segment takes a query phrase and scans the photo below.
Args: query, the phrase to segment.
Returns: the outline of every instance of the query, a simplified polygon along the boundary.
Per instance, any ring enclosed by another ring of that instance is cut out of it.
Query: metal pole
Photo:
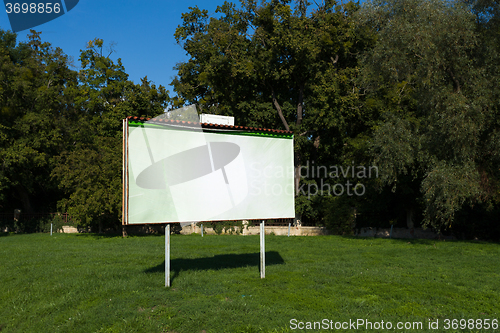
[[[288,230],[288,237],[290,237],[290,233],[291,223],[289,223]]]
[[[260,272],[261,278],[265,278],[265,236],[264,221],[262,221],[260,227]]]
[[[201,235],[203,238],[203,224],[201,224]]]
[[[53,226],[52,222],[51,225],[50,234],[52,237]]]
[[[165,287],[170,287],[170,224],[167,224],[165,228]]]

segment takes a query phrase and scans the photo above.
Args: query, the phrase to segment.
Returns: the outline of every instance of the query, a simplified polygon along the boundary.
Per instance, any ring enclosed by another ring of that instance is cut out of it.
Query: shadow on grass
[[[430,239],[410,238],[387,238],[389,239],[396,242],[401,243],[413,244],[426,245],[434,245],[435,243],[444,242],[451,242],[454,240],[448,240]]]
[[[440,239],[436,238],[436,239],[412,238],[397,238],[375,237],[363,237],[347,235],[339,236],[346,239],[361,240],[382,240],[393,241],[397,243],[417,244],[422,245],[432,245],[442,243],[444,242],[449,243],[470,243],[475,244],[500,243],[492,240],[473,240],[451,239],[444,239],[446,238]]]
[[[437,242],[445,241],[443,240],[433,239],[411,238],[402,238],[374,237],[363,237],[357,236],[345,235],[340,237],[343,237],[341,238],[356,240],[361,240],[359,241],[366,240],[371,241],[378,240],[376,241],[382,240],[399,242],[404,243],[418,244],[431,245]],[[446,240],[447,242],[452,240]]]
[[[181,271],[192,270],[214,270],[232,268],[237,268],[251,266],[256,266],[260,269],[260,253],[248,253],[244,254],[228,254],[216,255],[212,257],[186,259],[180,258],[170,260],[170,268],[173,273],[171,276],[171,282],[178,276]],[[266,252],[265,261],[266,266],[284,264],[285,262],[279,253],[275,251]],[[161,273],[165,272],[165,260],[160,264],[144,271],[146,273]]]
[[[121,233],[100,233],[102,234],[96,233],[74,233],[75,236],[81,238],[103,239],[106,238],[118,238],[118,237],[122,238],[122,237]]]
[[[108,233],[82,233],[74,234],[75,236],[85,238],[101,239],[106,238],[123,238],[121,231],[120,232]],[[129,235],[125,238],[142,237],[157,237],[161,236],[165,237],[165,235],[163,234],[131,234],[133,235]]]

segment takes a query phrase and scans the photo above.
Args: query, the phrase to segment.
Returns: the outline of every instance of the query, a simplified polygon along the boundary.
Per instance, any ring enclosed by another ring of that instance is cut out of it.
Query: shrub
[[[352,234],[355,226],[355,222],[354,207],[351,206],[348,200],[343,197],[338,197],[332,196],[325,200],[325,225],[329,230],[335,234],[345,235],[346,234]]]
[[[214,232],[218,235],[222,234],[223,231],[227,233],[231,234],[235,233],[238,234],[242,233],[244,227],[242,221],[221,221],[219,222],[211,222],[210,221],[209,226],[213,228]]]

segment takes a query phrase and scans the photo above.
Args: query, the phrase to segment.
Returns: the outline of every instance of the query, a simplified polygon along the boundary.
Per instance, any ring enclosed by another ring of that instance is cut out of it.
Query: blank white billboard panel
[[[293,142],[292,136],[273,136],[251,132],[228,131],[224,132],[211,132],[172,126],[141,123],[130,123],[128,127],[128,136],[125,141],[128,147],[126,155],[126,183],[128,188],[125,192],[125,224],[176,222],[286,218],[295,217],[294,204]]]

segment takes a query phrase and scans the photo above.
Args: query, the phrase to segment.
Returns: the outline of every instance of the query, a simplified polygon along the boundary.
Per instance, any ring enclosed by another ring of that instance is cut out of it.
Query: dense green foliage
[[[128,116],[153,116],[163,113],[169,99],[168,95],[163,86],[157,87],[144,78],[139,86],[130,82],[120,59],[115,63],[108,57],[103,57],[103,41],[98,39],[89,43],[88,49],[81,54],[82,69],[78,74],[80,92],[77,107],[84,115],[74,125],[75,146],[58,156],[58,164],[52,172],[52,176],[59,180],[59,185],[69,196],[59,201],[59,207],[81,221],[82,226],[99,224],[100,230],[104,226],[111,227],[116,226],[121,217],[122,193],[122,120]]]
[[[297,332],[290,327],[290,319],[301,321],[320,321],[326,318],[336,323],[362,318],[374,322],[423,322],[422,328],[410,330],[357,329],[366,332],[494,332],[499,329],[444,330],[444,320],[500,319],[500,301],[498,291],[500,287],[500,252],[497,244],[476,242],[446,242],[375,239],[358,239],[336,236],[296,237],[266,236],[266,279],[259,279],[259,236],[189,236],[175,235],[171,237],[171,288],[164,287],[164,237],[153,236],[137,237],[101,237],[90,234],[66,235],[31,234],[0,237],[0,251],[2,291],[0,295],[0,327],[3,332],[203,332]],[[430,330],[428,320],[440,322],[440,329]],[[337,330],[308,330],[312,332]]]
[[[361,7],[351,2],[341,5],[334,1],[315,2],[282,0],[265,2],[241,1],[239,7],[225,2],[212,17],[196,6],[183,16],[184,22],[176,31],[176,37],[191,59],[177,66],[179,76],[173,82],[180,103],[199,103],[206,112],[232,115],[250,125],[287,129],[295,132],[296,201],[297,213],[303,220],[326,225],[338,232],[348,232],[353,225],[350,216],[357,215],[357,226],[389,226],[394,223],[406,226],[407,221],[445,231],[452,226],[463,231],[467,224],[475,224],[475,236],[499,235],[500,170],[499,57],[499,4],[494,1],[446,1],[438,0],[365,2]],[[376,165],[380,173],[375,177],[363,177],[348,171],[326,176],[311,173],[318,166],[349,168]],[[344,193],[339,199],[317,194],[338,184],[348,188],[348,181],[354,187],[363,185],[364,195]]]
[[[14,200],[22,204],[23,210],[29,213],[55,203],[48,198],[58,199],[57,183],[51,180],[50,173],[55,164],[54,157],[67,148],[68,123],[74,114],[71,106],[74,88],[77,84],[76,73],[69,69],[68,60],[60,49],[52,49],[49,44],[41,42],[39,34],[32,33],[29,43],[16,45],[16,35],[0,30],[0,110],[1,114],[0,129],[0,160],[2,164],[0,171],[0,205],[7,205]],[[33,200],[33,194],[38,197]]]
[[[373,43],[374,35],[371,30],[355,23],[353,16],[360,7],[351,2],[342,7],[331,0],[314,9],[306,2],[301,1],[294,7],[290,5],[291,1],[270,1],[258,5],[256,1],[241,1],[240,8],[228,2],[218,8],[216,17],[209,17],[208,12],[195,7],[183,16],[184,22],[176,31],[175,36],[190,57],[189,61],[177,65],[178,77],[173,82],[179,103],[198,103],[204,112],[235,116],[240,123],[251,126],[292,130],[295,134],[295,151],[297,210],[298,217],[314,211],[313,201],[304,199],[305,191],[299,182],[299,171],[307,162],[313,160],[324,165],[346,162],[350,164],[352,159],[351,146],[345,148],[345,143],[353,141],[368,129],[374,117],[361,113],[359,91],[356,82],[358,55]]]
[[[40,42],[40,34],[32,31],[29,44],[16,43],[16,34],[0,30],[0,55],[2,59],[0,71],[0,108],[1,112],[0,131],[0,208],[4,211],[12,212],[14,208],[21,208],[24,213],[55,211],[69,212],[83,226],[116,227],[121,219],[122,119],[128,116],[152,116],[162,113],[169,100],[168,94],[164,87],[157,87],[145,78],[138,85],[130,81],[119,58],[115,63],[110,57],[112,51],[107,55],[103,55],[103,40],[97,39],[89,42],[87,49],[82,51],[80,58],[81,70],[74,71],[61,49],[52,49],[49,44]]]
[[[477,18],[465,4],[431,0],[419,1],[401,1],[376,2],[366,5],[361,16],[378,29],[378,40],[373,50],[364,56],[362,64],[364,79],[369,91],[369,98],[379,103],[383,121],[376,127],[371,148],[384,181],[396,190],[414,185],[421,187],[408,207],[418,199],[423,203],[425,224],[438,228],[451,226],[456,213],[466,205],[481,204],[493,208],[500,200],[498,187],[500,159],[499,122],[500,116],[498,86],[500,57],[497,51],[500,38],[493,41],[491,28],[477,27]]]
[[[442,232],[453,232],[467,237],[500,238],[500,6],[496,0],[467,0],[369,1],[362,3],[327,1],[316,2],[283,0],[242,0],[237,4],[226,2],[212,15],[196,6],[182,15],[183,23],[174,31],[177,40],[190,59],[175,66],[178,74],[172,83],[176,96],[171,100],[163,87],[157,87],[145,78],[138,84],[131,83],[121,61],[105,53],[102,39],[94,39],[80,55],[81,70],[73,71],[67,56],[60,50],[42,42],[39,33],[32,32],[29,43],[16,43],[16,35],[0,29],[0,210],[10,212],[15,208],[22,208],[24,212],[67,211],[85,226],[113,227],[118,225],[121,213],[121,120],[127,116],[154,116],[163,112],[167,105],[178,106],[196,103],[200,112],[235,116],[237,125],[293,130],[295,140],[296,216],[306,224],[324,225],[338,233],[350,233],[353,227],[427,226]],[[365,172],[371,166],[378,167],[371,173]]]

